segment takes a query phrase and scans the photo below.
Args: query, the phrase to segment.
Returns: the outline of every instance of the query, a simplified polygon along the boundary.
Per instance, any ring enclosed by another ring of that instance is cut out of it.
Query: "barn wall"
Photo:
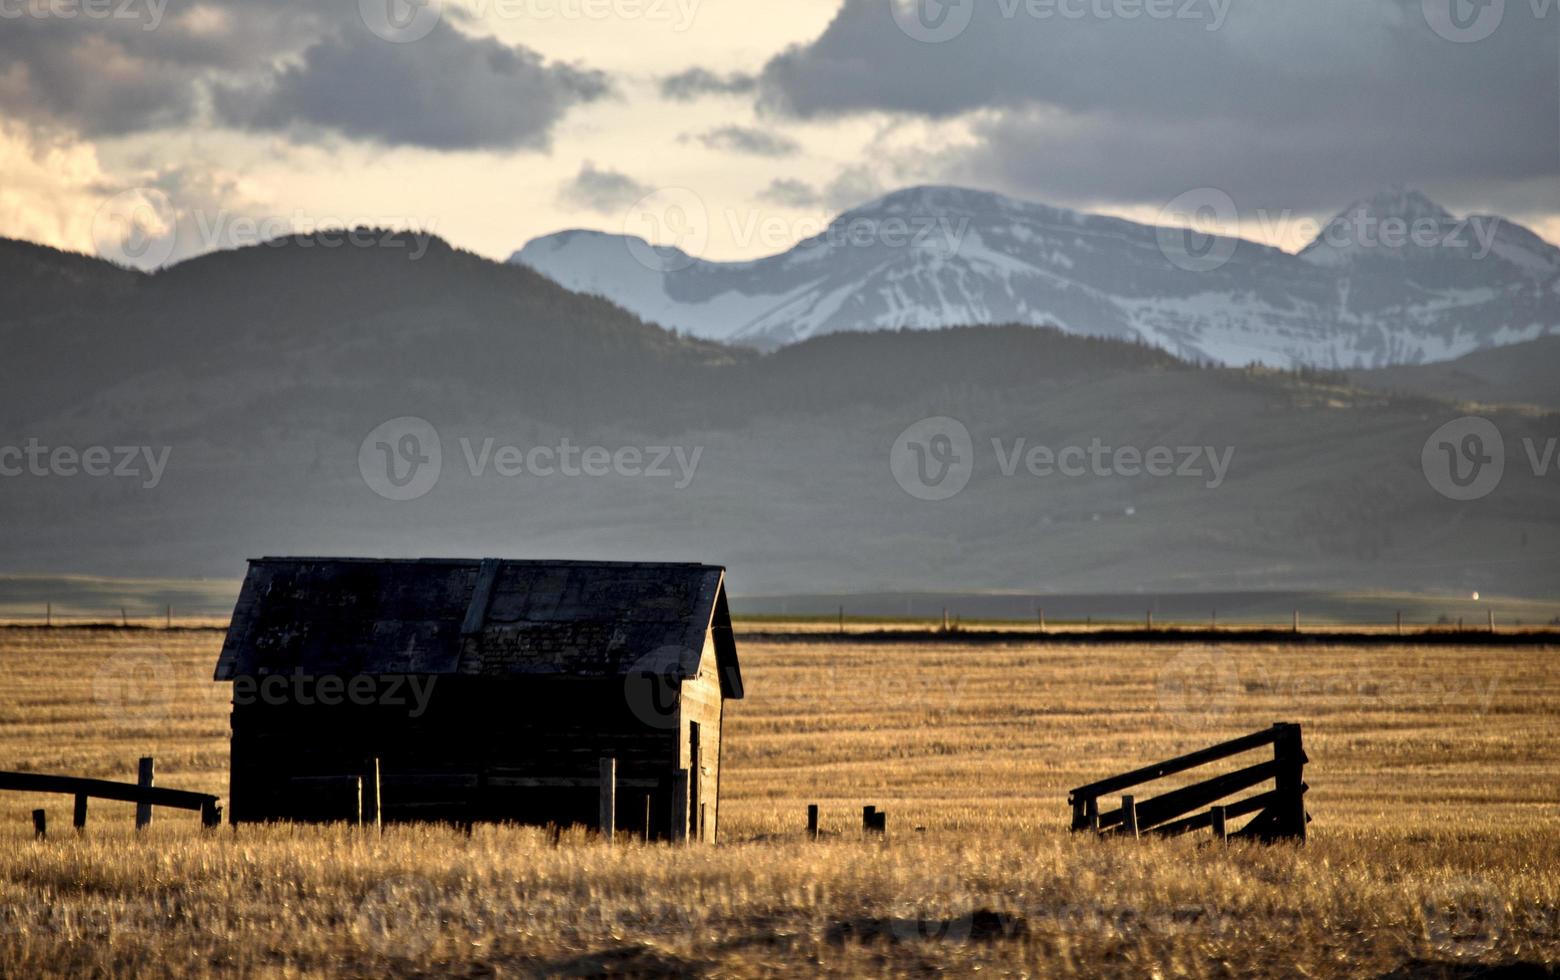
[[[701,841],[713,842],[717,839],[719,774],[723,703],[719,682],[713,639],[707,635],[697,676],[684,681],[681,688],[679,729],[678,766],[689,769],[690,780],[698,779],[698,788],[689,795],[704,804]],[[700,732],[699,761],[691,758],[691,726],[698,723]],[[690,829],[698,827],[699,811],[690,805]]]
[[[625,680],[524,679],[514,680],[436,676],[425,709],[418,715],[415,704],[327,705],[297,701],[234,704],[230,816],[236,822],[284,819],[304,820],[343,819],[351,809],[339,782],[325,778],[358,775],[372,756],[380,758],[384,818],[596,825],[599,758],[613,755],[618,767],[618,829],[635,834],[643,832],[646,796],[650,797],[653,837],[667,837],[671,823],[671,777],[677,763],[677,708],[625,691]]]

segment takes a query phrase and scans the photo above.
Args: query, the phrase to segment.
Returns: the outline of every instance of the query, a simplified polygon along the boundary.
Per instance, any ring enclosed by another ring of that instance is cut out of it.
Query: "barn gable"
[[[399,560],[267,558],[251,562],[215,673],[217,681],[276,673],[331,674],[423,674],[501,677],[546,676],[603,679],[644,672],[696,677],[708,634],[712,637],[724,697],[742,698],[742,682],[733,641],[722,567],[696,564],[493,560]]]

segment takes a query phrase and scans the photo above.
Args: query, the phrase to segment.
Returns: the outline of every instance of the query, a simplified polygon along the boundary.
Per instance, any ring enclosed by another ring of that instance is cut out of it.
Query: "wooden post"
[[[947,607],[943,607],[942,612],[942,621],[941,630],[945,633],[949,631],[950,626],[949,615]]]
[[[349,800],[355,826],[361,829],[364,823],[365,802],[364,787],[365,779],[360,775],[351,778],[348,784]]]
[[[1488,616],[1488,629],[1490,633],[1494,633],[1496,631],[1493,611],[1493,607],[1487,610]]]
[[[46,603],[46,616],[45,623],[46,627],[52,627],[52,603]]]
[[[1398,635],[1402,634],[1403,619],[1401,609],[1396,614],[1396,631]]]
[[[73,827],[78,833],[83,833],[86,826],[88,809],[88,796],[83,793],[79,793],[74,796]]]
[[[363,802],[363,817],[365,822],[370,824],[378,832],[382,833],[383,826],[382,813],[381,774],[380,758],[372,757],[366,762],[362,788]]]
[[[171,630],[171,604],[168,604],[165,608],[165,628]]]
[[[1090,831],[1097,834],[1100,828],[1100,818],[1097,798],[1091,797],[1086,801],[1085,812],[1085,817],[1086,823]]]
[[[807,809],[808,815],[808,836],[810,840],[817,841],[819,834],[819,806],[816,804],[809,804]]]
[[[598,827],[603,837],[609,844],[613,842],[615,833],[616,765],[614,757],[604,757],[599,759],[599,796]]]
[[[1085,812],[1086,800],[1081,798],[1073,800],[1073,808],[1071,830],[1076,831],[1082,830],[1086,825],[1086,817]]]
[[[1153,611],[1149,610],[1146,617],[1146,627],[1148,631],[1152,632],[1154,628]]]
[[[1228,836],[1227,829],[1226,810],[1224,806],[1213,806],[1210,810],[1211,825],[1214,838],[1221,843],[1227,843]]]
[[[670,839],[675,842],[686,843],[689,838],[689,770],[685,768],[678,768],[673,778],[671,809],[671,830]]]
[[[206,829],[214,829],[220,826],[221,820],[221,806],[214,797],[204,802],[201,809],[202,826]]]
[[[1298,634],[1300,630],[1300,614],[1297,608],[1293,614],[1293,619],[1292,632]]]
[[[45,809],[36,809],[32,811],[32,818],[36,840],[45,840],[47,836],[46,813]]]
[[[1043,606],[1038,609],[1038,615],[1039,629],[1042,633],[1046,631],[1046,625],[1045,610]]]
[[[143,757],[139,759],[137,785],[141,787],[152,787],[154,783],[154,757]],[[152,805],[145,803],[137,803],[135,814],[135,826],[138,831],[150,825],[152,821]]]
[[[1459,633],[1464,632],[1464,618],[1459,615],[1457,622],[1457,629]]]
[[[647,844],[651,838],[652,802],[652,795],[650,791],[646,791],[644,799],[644,819],[642,840]]]
[[[870,833],[873,827],[876,810],[875,806],[868,805],[863,807],[863,835]]]
[[[121,622],[122,628],[128,628],[128,621],[127,612],[125,607],[121,607]]]
[[[1139,836],[1138,820],[1135,799],[1133,795],[1123,795],[1122,800],[1122,832],[1135,838]]]
[[[1275,835],[1305,841],[1307,831],[1307,819],[1304,806],[1303,768],[1307,760],[1303,749],[1301,728],[1298,724],[1278,723],[1274,726],[1280,730],[1274,743],[1276,767],[1275,788],[1281,795],[1280,802],[1274,805],[1275,817],[1273,827]]]

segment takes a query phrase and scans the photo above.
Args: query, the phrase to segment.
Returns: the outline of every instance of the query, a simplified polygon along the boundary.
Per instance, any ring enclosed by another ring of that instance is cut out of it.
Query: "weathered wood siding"
[[[678,766],[689,770],[691,782],[697,781],[696,790],[690,792],[689,837],[713,843],[717,836],[721,739],[723,704],[713,639],[707,637],[697,676],[682,682],[680,696]],[[692,758],[692,726],[695,722],[699,727],[699,759]],[[700,808],[702,804],[702,828]]]

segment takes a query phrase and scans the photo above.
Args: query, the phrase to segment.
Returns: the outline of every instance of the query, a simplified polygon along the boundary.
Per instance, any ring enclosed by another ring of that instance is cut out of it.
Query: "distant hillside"
[[[1553,519],[1553,484],[1510,468],[1497,492],[1464,504],[1438,495],[1420,470],[1425,439],[1460,410],[1440,401],[1363,392],[1335,376],[1238,369],[1199,369],[1150,346],[1020,326],[827,335],[765,355],[676,335],[521,268],[492,263],[437,242],[419,259],[402,247],[324,249],[306,237],[201,258],[149,277],[75,257],[23,249],[30,275],[0,274],[22,301],[0,309],[0,409],[11,423],[0,446],[145,447],[168,452],[158,480],[24,474],[0,479],[0,572],[234,579],[248,556],[272,554],[575,556],[726,562],[740,594],[979,590],[1102,592],[1370,588],[1530,594],[1556,591],[1560,533]],[[1032,451],[1204,447],[1224,460],[1227,471],[1148,477],[1139,457],[1129,473],[1031,474]],[[439,479],[409,501],[381,495],[386,459],[426,454],[439,447]],[[907,467],[933,470],[952,459],[968,466],[969,485],[946,500],[919,499],[900,486]],[[1493,410],[1509,444],[1555,435],[1555,420]],[[968,429],[968,450],[941,435],[905,442],[914,423],[946,415]],[[383,423],[409,415],[429,422],[426,441],[378,434]],[[574,452],[575,475],[532,468],[531,450]],[[581,448],[624,462],[612,476],[582,475]],[[73,276],[79,285],[66,303],[55,285]]]
[[[1488,404],[1528,404],[1560,411],[1560,336],[1551,336],[1521,344],[1479,351],[1447,363],[1386,368],[1349,372],[1352,383],[1377,391],[1415,394],[1458,401]]]

